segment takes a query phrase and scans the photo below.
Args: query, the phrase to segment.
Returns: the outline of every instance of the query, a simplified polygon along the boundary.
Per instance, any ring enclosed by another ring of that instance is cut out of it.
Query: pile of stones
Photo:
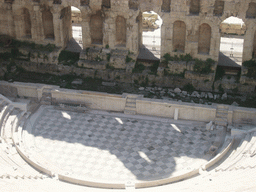
[[[183,90],[179,88],[171,89],[172,88],[151,87],[141,87],[139,88],[138,89],[138,93],[150,98],[167,100],[171,101],[186,102],[203,104],[210,105],[213,103],[218,103],[231,104],[235,106],[239,106],[238,102],[240,101],[245,102],[246,100],[246,96],[242,96],[238,95],[235,96],[229,95],[226,93],[222,93],[202,92],[196,91],[190,92]]]

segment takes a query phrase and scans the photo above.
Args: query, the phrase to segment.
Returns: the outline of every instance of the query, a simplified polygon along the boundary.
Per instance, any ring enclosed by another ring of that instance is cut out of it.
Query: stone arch
[[[222,16],[224,9],[224,4],[225,2],[220,0],[216,0],[214,6],[214,10],[213,14],[216,16]]]
[[[139,10],[138,9],[139,5],[139,1],[137,0],[129,0],[129,9]]]
[[[22,22],[23,28],[22,32],[23,32],[22,36],[30,37],[31,39],[31,19],[29,11],[27,8],[23,8],[22,10],[22,14],[23,24]]]
[[[102,0],[102,7],[110,8],[111,6],[111,0]]]
[[[48,10],[44,10],[42,13],[43,22],[44,34],[45,38],[50,38],[54,39],[54,29],[53,20],[53,16],[49,9]]]
[[[190,14],[194,15],[198,15],[200,11],[200,0],[191,0],[190,3],[190,9],[189,10]]]
[[[173,50],[180,52],[184,52],[185,50],[186,28],[186,24],[182,21],[175,21],[173,25]]]
[[[126,45],[126,33],[127,29],[126,24],[126,19],[122,16],[117,16],[116,19],[116,44],[119,45]]]
[[[102,44],[103,42],[103,18],[100,11],[97,12],[97,13],[91,16],[90,21],[90,27],[91,39],[91,43],[94,44]]]
[[[246,18],[256,18],[256,3],[250,2],[252,3],[249,3],[248,9],[246,13]]]
[[[162,0],[162,5],[161,10],[164,12],[170,12],[170,8],[171,0]]]
[[[204,23],[205,24],[201,24],[199,28],[199,32],[198,49],[198,53],[201,54],[208,54],[210,53],[211,37],[211,28],[208,24]]]
[[[80,0],[80,5],[83,6],[88,6],[89,4],[89,0]]]

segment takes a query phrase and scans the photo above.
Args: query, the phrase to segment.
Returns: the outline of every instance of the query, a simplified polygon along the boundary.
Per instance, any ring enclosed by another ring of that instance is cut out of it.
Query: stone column
[[[248,21],[250,22],[246,22],[246,28],[247,28],[246,32],[244,36],[243,52],[243,56],[242,60],[243,62],[248,60],[252,59],[253,47],[254,37],[255,29],[255,25],[253,21]]]
[[[54,33],[55,41],[55,45],[58,46],[62,46],[60,47],[64,46],[64,42],[62,30],[62,20],[60,18],[60,11],[56,11],[58,10],[52,12],[53,16]]]
[[[40,9],[40,6],[38,5],[34,5],[33,8],[33,14],[31,14],[31,29],[32,37],[34,41],[39,41],[39,42],[44,40],[43,22],[42,17],[42,13]]]
[[[82,28],[82,37],[83,45],[83,49],[85,49],[89,47],[90,47],[91,43],[90,25],[90,15],[86,15],[86,16],[82,18],[82,24],[81,22]]]
[[[173,28],[173,24],[169,25],[168,26],[168,22],[167,24],[166,21],[164,17],[162,17],[163,22],[161,28],[161,58],[164,54],[169,53],[173,52],[172,51],[172,44]]]
[[[108,34],[108,39],[109,37],[108,42],[111,49],[114,49],[116,40],[115,36],[116,32],[115,19],[116,18],[109,18],[108,21],[108,32],[107,30]]]
[[[211,31],[212,29],[211,40],[210,51],[209,58],[213,58],[212,59],[218,62],[219,56],[220,45],[220,41],[221,33],[220,35],[219,25],[215,24],[217,25],[212,26]]]

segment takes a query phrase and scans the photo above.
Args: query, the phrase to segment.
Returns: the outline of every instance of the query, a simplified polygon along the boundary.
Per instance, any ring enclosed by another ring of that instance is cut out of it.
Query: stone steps
[[[16,178],[16,179],[20,178],[24,179],[25,178],[34,179],[38,179],[38,178],[42,179],[46,176],[42,174],[35,170],[26,163],[20,156],[17,152],[14,146],[9,145],[5,144],[1,144],[0,149],[0,174],[0,178]]]
[[[240,142],[236,149],[233,150],[233,151],[221,165],[215,169],[216,173],[218,171],[230,171],[240,169],[252,168],[256,167],[256,133],[251,134],[249,133],[245,135],[245,136]]]
[[[14,108],[12,105],[6,105],[3,109],[0,114],[0,122],[1,132],[0,136],[2,136],[3,137],[5,129],[4,129],[10,114],[11,114]]]
[[[52,99],[51,90],[49,89],[44,89],[44,92],[42,93],[42,97],[40,101],[41,104],[44,105],[51,105],[52,103]]]
[[[230,170],[244,169],[249,168],[255,168],[256,166],[256,131],[252,136],[252,137],[250,141],[246,146],[241,155],[236,158],[237,161],[235,165],[234,166],[230,166],[229,169]]]
[[[125,114],[135,115],[136,113],[136,97],[132,95],[127,95],[125,108],[124,111]]]
[[[228,122],[228,113],[229,107],[227,106],[221,105],[217,105],[216,114],[215,121],[215,125],[226,126],[227,126]]]

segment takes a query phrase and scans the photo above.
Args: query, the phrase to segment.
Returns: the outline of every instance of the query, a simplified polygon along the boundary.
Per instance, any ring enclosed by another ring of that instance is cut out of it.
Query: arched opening
[[[256,18],[256,3],[250,2],[252,3],[249,3],[248,9],[246,13],[246,18]]]
[[[129,0],[129,9],[132,9],[137,10],[139,5],[139,1],[137,0]]]
[[[80,0],[80,5],[83,6],[89,6],[89,0]]]
[[[256,30],[254,34],[253,48],[253,53],[252,57],[255,58],[256,58]]]
[[[111,1],[109,0],[102,0],[102,7],[109,8],[111,8]]]
[[[200,11],[200,0],[191,0],[190,3],[190,7],[189,11],[191,15],[198,15]]]
[[[90,26],[91,40],[92,44],[102,44],[103,42],[103,18],[100,11],[99,10],[96,14],[91,16],[90,22]]]
[[[215,16],[222,16],[224,8],[224,4],[225,2],[220,0],[216,0],[214,6],[214,12],[213,12]]]
[[[121,16],[117,16],[116,19],[116,45],[119,46],[125,46],[126,44],[126,33],[127,29],[126,24],[126,20],[125,18]]]
[[[243,48],[244,39],[244,35],[246,31],[246,26],[243,21],[243,20],[236,17],[231,16],[223,21],[220,26],[221,37],[220,42],[220,47],[219,60],[218,65],[220,66],[227,67],[240,68],[242,64]]]
[[[162,0],[162,7],[161,8],[162,12],[170,12],[170,8],[171,0]]]
[[[23,22],[24,22],[23,25],[24,29],[23,27],[23,34],[22,36],[27,38],[31,38],[31,20],[29,10],[27,8],[23,8],[23,12],[22,10],[23,14],[22,12]]]
[[[149,11],[147,12],[143,12],[143,14],[141,14],[141,20],[140,24],[141,28],[139,28],[139,35],[142,34],[142,36],[140,44],[140,52],[138,58],[138,59],[153,60],[158,60],[160,59],[161,51],[161,32],[162,20],[160,16],[156,13],[153,11]]]
[[[198,49],[198,53],[201,54],[209,54],[210,50],[211,40],[211,28],[208,24],[204,23],[205,24],[201,24],[199,28],[199,32]]]
[[[70,32],[68,33],[71,33],[70,38],[67,45],[66,50],[68,50],[74,52],[79,52],[83,49],[82,32],[82,18],[80,9],[77,8],[73,6],[71,6],[70,18],[70,22],[68,19],[67,22],[69,25],[69,29],[66,30]],[[68,17],[69,19],[69,16]]]
[[[48,10],[44,10],[42,13],[43,23],[44,30],[44,34],[45,38],[50,39],[54,39],[54,31],[53,20],[53,16],[49,9]]]
[[[186,31],[186,24],[182,21],[175,21],[173,25],[173,50],[176,52],[183,52],[185,51],[185,47]]]

